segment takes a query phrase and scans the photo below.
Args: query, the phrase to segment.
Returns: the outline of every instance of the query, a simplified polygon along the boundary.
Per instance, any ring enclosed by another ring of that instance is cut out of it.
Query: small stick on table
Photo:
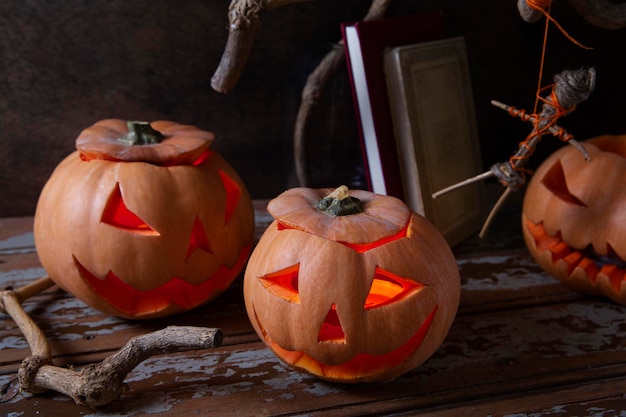
[[[124,383],[125,376],[140,363],[151,356],[187,350],[204,349],[220,346],[223,339],[222,330],[215,328],[205,328],[186,326],[171,326],[158,331],[130,339],[124,347],[98,364],[90,365],[79,371],[53,366],[51,348],[43,332],[22,308],[22,302],[52,286],[53,282],[49,277],[45,277],[15,290],[0,291],[0,310],[11,316],[27,340],[32,354],[24,360],[18,372],[18,378],[23,390],[37,394],[50,389],[71,397],[77,403],[93,407],[105,405],[115,399],[128,390],[128,386]]]

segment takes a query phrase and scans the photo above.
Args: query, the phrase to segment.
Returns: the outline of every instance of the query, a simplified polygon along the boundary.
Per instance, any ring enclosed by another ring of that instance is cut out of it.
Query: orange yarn
[[[546,24],[544,34],[536,97],[533,114],[528,114],[523,110],[519,110],[512,107],[509,111],[510,116],[519,117],[524,121],[528,121],[532,119],[533,130],[523,141],[519,143],[519,149],[526,149],[523,153],[518,152],[510,157],[509,162],[512,168],[524,175],[531,172],[523,168],[524,164],[522,162],[530,158],[534,151],[534,148],[530,146],[529,142],[532,138],[546,134],[552,127],[556,125],[558,118],[565,115],[575,109],[566,109],[562,107],[554,91],[554,85],[550,85],[546,87],[541,87],[546,50],[549,22],[553,23],[569,40],[578,46],[587,49],[593,49],[583,45],[577,41],[564,30],[556,20],[551,17],[550,10],[553,0],[526,0],[527,5],[531,8],[541,12],[546,18]],[[539,101],[549,104],[555,109],[555,113],[548,119],[540,117],[537,113]],[[550,132],[561,140],[566,142],[574,137],[561,127],[555,131]],[[541,97],[541,93],[548,88],[553,88],[548,99]]]
[[[593,49],[582,44],[576,40],[570,35],[564,29],[556,20],[551,17],[549,9],[552,3],[552,0],[526,0],[526,4],[531,8],[535,10],[540,11],[546,18],[548,20],[554,24],[569,40],[578,46],[585,49]]]
[[[536,10],[540,10],[543,11],[549,7],[552,3],[553,0],[526,0],[527,5],[532,8]]]
[[[574,108],[564,108],[559,101],[554,89],[554,85],[550,85],[539,90],[537,94],[537,99],[542,101],[555,109],[555,113],[548,118],[535,114],[528,114],[525,110],[521,110],[511,107],[508,112],[511,116],[518,117],[524,121],[531,121],[533,129],[529,135],[523,141],[519,143],[519,149],[525,148],[526,152],[522,154],[518,152],[510,157],[509,161],[512,167],[517,171],[524,173],[531,172],[518,166],[518,162],[529,159],[534,152],[534,148],[530,146],[529,141],[535,137],[544,135],[549,132],[561,140],[566,142],[574,138],[573,136],[560,126],[555,131],[551,129],[555,126],[558,119],[563,116],[574,110]],[[552,88],[551,92],[548,99],[541,97],[540,92],[548,88]]]

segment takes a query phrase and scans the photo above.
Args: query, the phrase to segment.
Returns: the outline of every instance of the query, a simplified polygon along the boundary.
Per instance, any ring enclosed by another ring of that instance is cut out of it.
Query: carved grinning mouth
[[[339,365],[328,365],[318,361],[305,352],[288,350],[281,347],[268,335],[259,321],[253,305],[255,320],[259,327],[265,341],[272,351],[285,362],[297,368],[301,368],[319,377],[340,380],[356,378],[364,378],[373,376],[402,363],[419,348],[430,328],[438,309],[436,305],[410,339],[397,348],[387,353],[378,355],[363,353],[358,354],[351,359]]]
[[[626,274],[626,262],[617,255],[611,246],[607,242],[607,254],[603,255],[597,254],[590,245],[582,249],[573,248],[563,241],[560,232],[553,236],[546,232],[542,222],[536,224],[524,217],[524,228],[532,235],[538,251],[549,251],[551,254],[551,259],[554,265],[559,261],[565,262],[567,276],[569,277],[577,267],[584,270],[591,284],[595,282],[599,274],[605,275],[609,278],[612,288],[619,293]]]
[[[144,291],[136,289],[121,280],[112,270],[103,278],[98,277],[92,273],[73,256],[74,263],[82,277],[91,289],[117,310],[128,316],[137,317],[160,312],[171,306],[175,305],[184,310],[188,310],[199,306],[216,293],[224,291],[236,277],[246,261],[251,249],[251,244],[243,248],[235,264],[230,269],[223,265],[210,277],[198,285],[191,284],[175,276],[168,282],[158,287]]]

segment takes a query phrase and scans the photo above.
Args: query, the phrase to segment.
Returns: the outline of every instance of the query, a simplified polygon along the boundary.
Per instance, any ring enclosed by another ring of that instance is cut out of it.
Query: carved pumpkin
[[[586,162],[579,152],[572,147],[563,147],[552,154],[541,164],[530,181],[524,197],[522,224],[523,234],[530,253],[545,271],[581,292],[605,296],[626,305],[626,287],[624,281],[626,270],[626,148],[626,136],[615,136],[605,135],[583,142],[591,157],[591,162]]]
[[[58,165],[41,192],[34,220],[35,243],[41,263],[54,282],[87,304],[108,314],[130,318],[147,318],[167,315],[191,309],[212,299],[227,288],[243,268],[251,250],[254,231],[254,214],[250,197],[243,183],[232,167],[216,152],[210,149],[214,134],[194,127],[167,121],[132,123],[112,119],[101,121],[83,131],[76,140],[77,151],[69,155]]]
[[[268,211],[275,219],[262,236],[249,261],[244,278],[244,296],[248,315],[258,335],[278,357],[292,367],[331,381],[348,382],[390,380],[420,365],[436,351],[446,336],[457,311],[460,294],[460,278],[455,259],[447,243],[435,227],[424,218],[412,212],[398,199],[362,191],[348,191],[341,187],[327,197],[323,197],[331,190],[296,188],[288,190],[269,203]]]

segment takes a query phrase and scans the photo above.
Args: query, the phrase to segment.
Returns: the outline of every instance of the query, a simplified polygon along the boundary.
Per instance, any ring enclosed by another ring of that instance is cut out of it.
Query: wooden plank
[[[83,352],[93,357],[92,352],[107,353],[118,349],[132,336],[161,328],[170,324],[198,325],[223,328],[226,332],[226,343],[233,343],[237,340],[247,342],[256,338],[249,324],[243,305],[240,277],[230,290],[213,303],[190,312],[169,318],[147,322],[132,322],[105,316],[60,290],[52,290],[25,302],[27,310],[49,337],[56,356],[70,356]],[[461,314],[491,311],[522,305],[540,304],[549,300],[578,299],[582,297],[567,289],[555,280],[539,270],[530,259],[525,251],[509,251],[495,254],[460,258],[459,263],[463,280]],[[0,270],[0,286],[4,288],[23,285],[45,274],[32,254],[15,254],[8,257],[7,265],[19,264],[19,268],[6,271]],[[19,331],[9,317],[0,317],[0,324],[4,330],[0,338],[0,345],[6,349],[0,356],[2,364],[16,363],[29,353]],[[83,358],[73,358],[82,364]]]
[[[462,404],[490,397],[523,397],[527,394],[562,386],[571,387],[609,380],[622,381],[626,368],[622,361],[626,351],[620,334],[625,308],[594,300],[538,306],[522,309],[460,316],[455,322],[449,336],[441,348],[426,364],[391,383],[347,385],[327,383],[285,367],[260,343],[240,344],[209,351],[164,356],[147,360],[129,376],[132,391],[102,410],[131,415],[141,415],[162,406],[164,411],[182,413],[210,410],[221,416],[248,415],[252,409],[263,415],[288,415],[302,413],[332,415],[366,415],[370,412],[385,413],[441,407],[447,404]],[[54,401],[43,397],[38,402]],[[73,415],[69,407],[67,417]],[[561,404],[556,397],[554,405]]]
[[[494,251],[470,255],[456,256],[462,280],[462,288],[460,308],[460,314],[484,311],[495,311],[502,309],[552,302],[574,301],[585,297],[574,291],[542,270],[532,258],[526,248],[513,250]]]
[[[26,242],[32,242],[33,217],[11,217],[9,218],[0,218],[0,250],[7,247],[14,247],[17,246],[8,239],[14,239],[20,235]]]
[[[626,405],[624,394],[626,390],[626,379],[620,378],[585,384],[573,384],[563,389],[552,389],[529,393],[523,396],[492,398],[456,407],[441,407],[433,411],[417,412],[411,414],[423,417],[439,417],[443,415],[458,416],[498,416],[533,417],[562,416],[581,416],[612,417],[622,415]]]
[[[101,410],[106,413],[139,416],[157,413],[172,415],[200,413],[224,416],[251,415],[312,415],[339,416],[400,413],[435,415],[446,410],[446,415],[463,415],[475,409],[481,412],[492,409],[498,413],[551,412],[565,406],[569,410],[583,410],[585,401],[610,408],[618,398],[614,387],[624,388],[626,367],[623,363],[626,347],[620,338],[625,307],[575,293],[539,269],[525,249],[519,247],[515,250],[489,249],[478,254],[469,252],[457,254],[462,280],[461,309],[444,344],[426,364],[391,383],[346,385],[328,383],[287,368],[257,340],[245,313],[240,279],[224,294],[214,302],[190,312],[164,319],[138,322],[109,317],[89,308],[73,297],[55,287],[28,300],[24,307],[51,339],[56,364],[77,366],[100,361],[121,347],[129,338],[173,324],[194,325],[223,328],[226,335],[224,347],[213,350],[183,353],[151,358],[129,374],[130,392]],[[93,411],[76,405],[66,398],[55,394],[37,396],[19,395],[13,379],[21,361],[30,351],[11,318],[0,315],[0,388],[6,402],[0,404],[0,412],[31,415],[40,410],[63,416],[93,415]],[[3,235],[4,252],[0,252],[0,288],[24,285],[45,273],[27,242],[28,223],[20,220]]]

